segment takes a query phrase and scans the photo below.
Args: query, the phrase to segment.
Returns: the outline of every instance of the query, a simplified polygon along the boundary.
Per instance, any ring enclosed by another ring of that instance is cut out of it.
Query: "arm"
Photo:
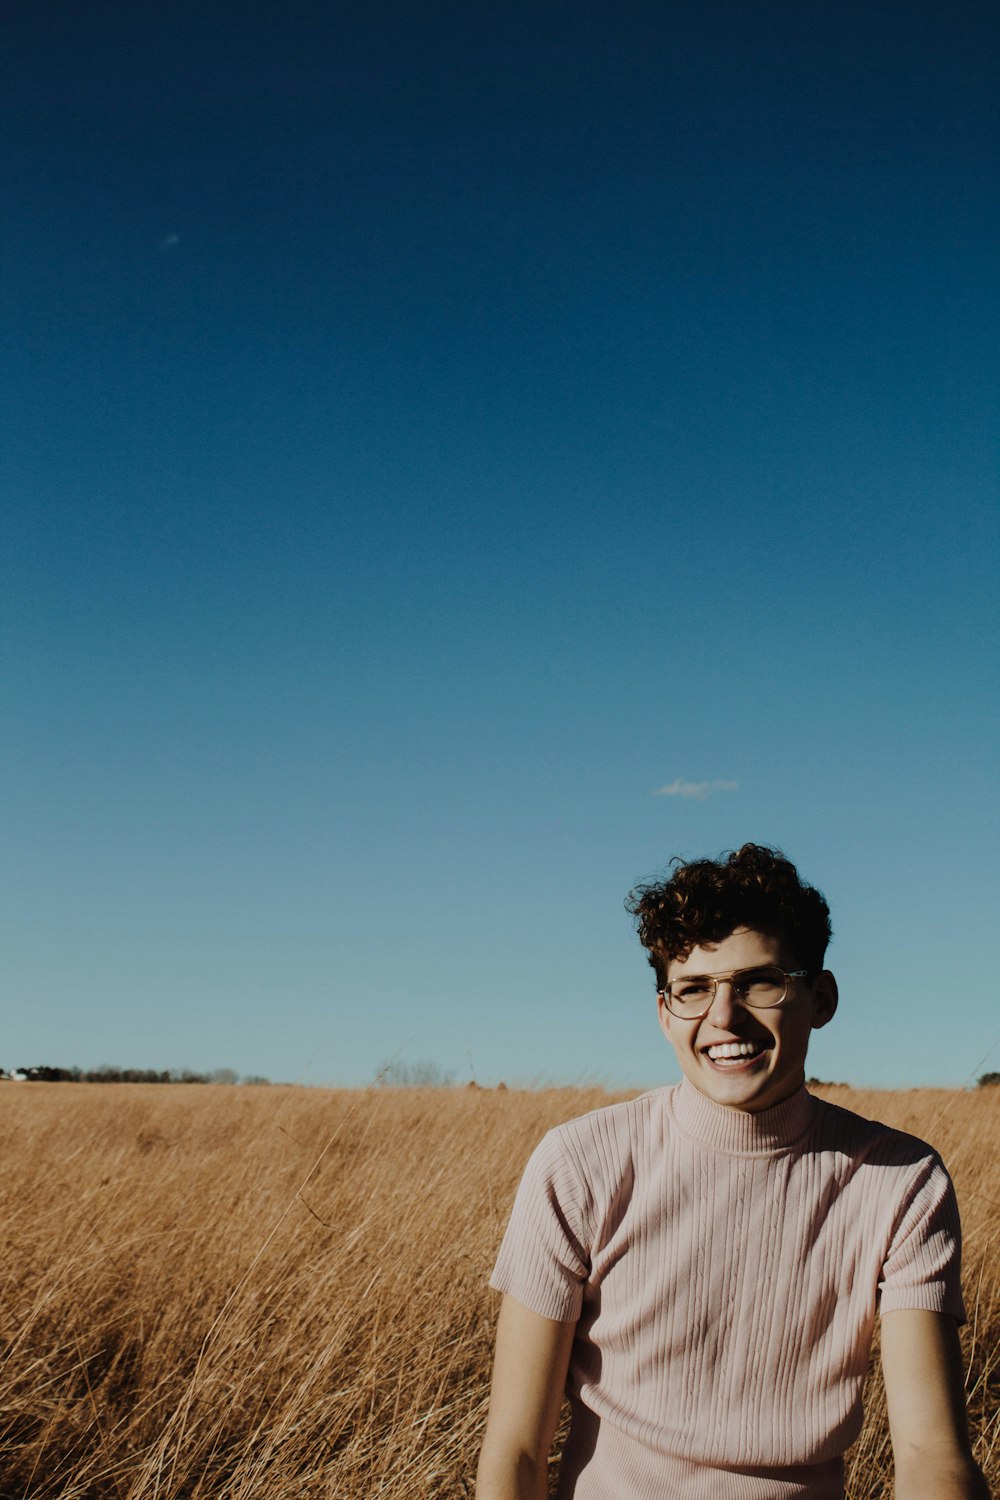
[[[559,1322],[537,1315],[508,1295],[503,1300],[499,1316],[489,1414],[477,1476],[476,1500],[544,1500],[548,1493],[547,1460],[557,1424],[576,1324]]]
[[[900,1309],[885,1313],[881,1320],[881,1354],[896,1479],[895,1500],[990,1500],[988,1487],[972,1455],[966,1417],[962,1360],[955,1318],[930,1311]]]

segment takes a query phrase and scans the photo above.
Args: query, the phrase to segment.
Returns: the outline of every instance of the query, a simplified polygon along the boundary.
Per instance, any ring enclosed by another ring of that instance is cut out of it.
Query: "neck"
[[[758,1112],[750,1112],[720,1104],[701,1093],[686,1077],[671,1093],[671,1107],[676,1122],[684,1134],[718,1150],[741,1154],[764,1153],[790,1147],[805,1136],[813,1121],[815,1102],[803,1087],[776,1105]]]

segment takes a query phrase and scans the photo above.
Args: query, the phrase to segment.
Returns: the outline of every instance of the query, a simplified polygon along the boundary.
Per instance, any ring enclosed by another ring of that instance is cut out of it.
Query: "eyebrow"
[[[776,962],[763,962],[729,971],[704,972],[674,976],[670,983],[679,982],[694,982],[710,978],[716,979],[722,975],[738,976],[783,967]]]

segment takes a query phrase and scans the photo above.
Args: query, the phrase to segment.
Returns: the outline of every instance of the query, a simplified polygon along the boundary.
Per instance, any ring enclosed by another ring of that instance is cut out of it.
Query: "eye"
[[[706,997],[711,993],[712,987],[711,982],[704,979],[695,978],[689,981],[680,981],[673,986],[673,993],[676,999],[684,1001],[695,1001]]]
[[[739,991],[751,999],[768,999],[781,994],[785,988],[784,972],[776,968],[765,967],[760,969],[746,971],[739,976]]]

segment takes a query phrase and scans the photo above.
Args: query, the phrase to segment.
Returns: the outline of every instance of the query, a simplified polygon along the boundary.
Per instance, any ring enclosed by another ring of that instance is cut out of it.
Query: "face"
[[[833,975],[824,970],[809,988],[803,979],[790,980],[786,999],[779,1008],[751,1009],[740,1004],[728,982],[720,981],[709,1013],[697,1020],[679,1018],[668,1011],[663,995],[658,996],[660,1025],[675,1051],[683,1074],[698,1090],[719,1104],[749,1112],[762,1111],[790,1097],[804,1082],[804,1065],[811,1032],[829,1022],[837,1006],[837,987]],[[777,965],[787,971],[802,968],[778,936],[740,927],[718,943],[694,948],[684,960],[671,960],[667,978],[672,981],[686,975],[715,975],[766,965]],[[740,1057],[722,1056],[726,1044],[743,1043]]]

